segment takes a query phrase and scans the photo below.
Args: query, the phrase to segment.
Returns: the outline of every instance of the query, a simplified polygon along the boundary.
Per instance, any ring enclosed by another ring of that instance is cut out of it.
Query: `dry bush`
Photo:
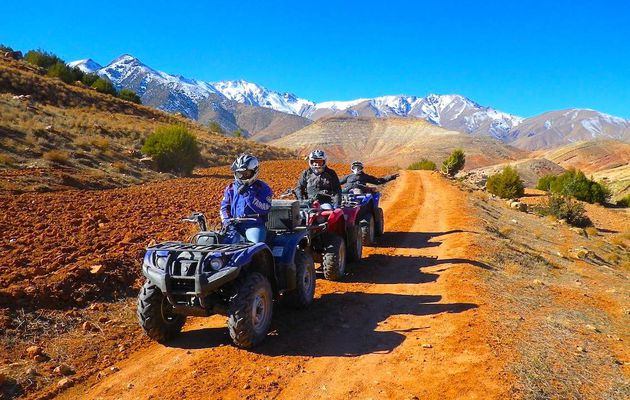
[[[110,147],[111,143],[109,139],[105,137],[94,137],[90,139],[90,144],[91,144],[95,147],[103,151],[108,150]]]
[[[68,152],[61,150],[53,150],[46,152],[43,154],[43,158],[46,160],[54,163],[63,164],[67,163],[69,159],[69,155]]]
[[[597,228],[593,227],[587,227],[583,230],[587,233],[588,237],[590,237],[599,236],[599,232]]]
[[[127,171],[127,166],[124,162],[120,161],[115,161],[117,162],[112,163],[112,168],[116,171],[120,173],[123,173]]]
[[[9,155],[5,154],[0,154],[0,165],[11,166],[15,164],[16,163],[16,159],[13,157]]]

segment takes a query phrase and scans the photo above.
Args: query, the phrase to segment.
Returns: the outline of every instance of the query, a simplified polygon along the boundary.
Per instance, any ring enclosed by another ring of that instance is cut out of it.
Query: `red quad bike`
[[[361,237],[361,230],[357,219],[360,209],[357,204],[343,203],[339,208],[333,208],[329,195],[323,194],[316,199],[306,200],[300,200],[302,219],[302,224],[310,230],[311,246],[313,253],[314,260],[319,263],[325,279],[335,281],[341,280],[345,274],[347,262],[356,262],[361,260],[363,247]],[[289,189],[280,196],[299,198],[294,190]]]

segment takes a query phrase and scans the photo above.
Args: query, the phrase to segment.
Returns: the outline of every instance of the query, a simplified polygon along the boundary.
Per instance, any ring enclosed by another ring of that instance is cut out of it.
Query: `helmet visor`
[[[233,172],[236,179],[245,180],[249,179],[253,177],[255,173],[253,170],[241,170]]]

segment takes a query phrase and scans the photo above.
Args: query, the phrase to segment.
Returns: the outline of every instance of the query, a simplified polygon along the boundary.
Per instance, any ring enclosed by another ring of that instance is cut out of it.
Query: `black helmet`
[[[258,159],[254,156],[250,154],[240,154],[237,158],[233,163],[231,167],[234,174],[235,180],[239,182],[244,185],[249,185],[253,183],[257,179],[259,172],[259,163]]]
[[[364,167],[363,163],[360,161],[353,161],[351,165],[351,171],[356,174],[357,173],[359,173],[363,171]]]
[[[314,173],[319,174],[323,172],[326,165],[327,156],[323,150],[318,149],[313,151],[309,155],[309,166]]]

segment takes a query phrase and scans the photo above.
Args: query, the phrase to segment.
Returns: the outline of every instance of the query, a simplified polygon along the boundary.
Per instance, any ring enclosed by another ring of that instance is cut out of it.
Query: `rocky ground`
[[[589,206],[587,210],[596,227],[580,230],[510,207],[505,202],[429,171],[406,172],[385,190],[384,204],[387,232],[342,282],[318,280],[315,305],[303,312],[278,308],[270,337],[258,348],[248,352],[231,346],[223,317],[189,319],[182,336],[164,346],[149,342],[136,324],[134,297],[140,283],[139,258],[148,241],[181,238],[192,232],[176,219],[194,210],[215,216],[221,189],[230,179],[227,167],[200,170],[195,177],[111,190],[2,195],[0,271],[0,384],[3,398],[200,398],[385,398],[402,399],[425,398],[626,399],[630,394],[630,309],[630,255],[630,216],[625,210]],[[304,162],[265,162],[263,176],[277,193],[292,185]],[[529,205],[540,200],[532,191],[521,201]],[[374,169],[375,174],[388,174],[388,169]]]

